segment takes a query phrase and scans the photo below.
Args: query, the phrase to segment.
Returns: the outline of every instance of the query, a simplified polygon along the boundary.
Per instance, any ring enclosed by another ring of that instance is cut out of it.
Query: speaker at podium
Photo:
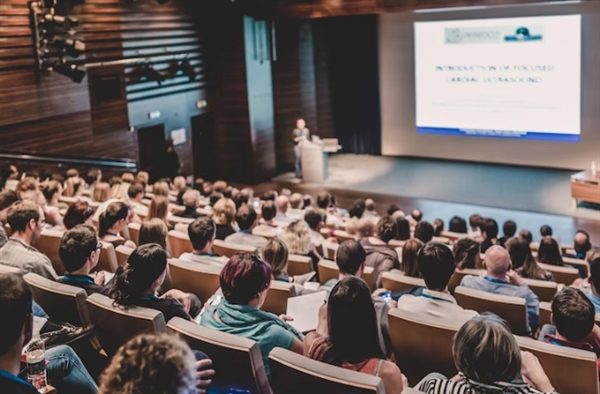
[[[338,139],[333,138],[321,139],[313,135],[312,141],[306,140],[301,142],[301,151],[302,173],[303,181],[306,182],[322,183],[328,178],[328,158],[330,153],[338,152],[341,148],[338,142]]]

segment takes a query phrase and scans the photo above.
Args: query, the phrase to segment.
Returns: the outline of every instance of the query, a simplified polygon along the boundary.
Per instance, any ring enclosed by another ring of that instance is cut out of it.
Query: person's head
[[[1,178],[6,181],[7,180],[11,179],[12,180],[18,179],[19,174],[18,170],[16,166],[11,164],[7,164],[2,167],[0,171],[0,178]]]
[[[376,227],[374,223],[369,219],[365,218],[358,220],[356,227],[356,232],[358,236],[360,239],[370,237],[375,235],[376,233]]]
[[[548,225],[542,225],[540,229],[540,233],[541,237],[551,236],[553,235],[553,231],[551,227]]]
[[[236,209],[238,209],[242,206],[248,204],[251,196],[250,190],[252,189],[245,188],[240,191],[233,196],[233,199],[236,206]]]
[[[453,251],[456,267],[458,270],[480,268],[482,264],[480,256],[480,243],[470,238],[461,238],[456,241],[453,246]]]
[[[310,209],[305,212],[304,219],[312,230],[318,232],[323,227],[325,218],[323,214],[318,210],[314,209]]]
[[[300,129],[304,129],[306,127],[306,123],[304,119],[300,118],[296,120],[296,128]]]
[[[43,186],[42,191],[47,202],[50,203],[54,201],[58,201],[58,200],[62,194],[62,186],[59,182],[51,180]]]
[[[78,195],[81,193],[83,184],[83,180],[81,178],[77,177],[68,177],[66,181],[65,182],[65,189],[64,187],[63,195],[69,197],[73,197]]]
[[[94,185],[102,180],[102,172],[99,168],[93,167],[88,170],[88,171],[85,177],[85,181],[89,186]]]
[[[132,183],[128,188],[127,192],[128,198],[132,201],[140,202],[142,200],[144,193],[144,186],[140,183]]]
[[[354,202],[353,206],[349,209],[348,213],[351,218],[356,218],[360,219],[363,215],[365,210],[366,204],[365,206],[365,201],[361,199],[359,199]]]
[[[270,266],[264,262],[257,256],[251,253],[235,253],[229,260],[220,273],[220,286],[224,297],[230,304],[245,305],[251,305],[260,308],[264,302],[265,297],[271,281],[272,272]]]
[[[564,266],[560,247],[555,239],[551,236],[545,236],[540,241],[537,259],[541,263],[559,266]]]
[[[165,250],[158,244],[147,244],[138,247],[131,253],[125,266],[120,266],[117,270],[115,274],[110,292],[110,297],[120,304],[125,305],[131,304],[143,297],[144,294],[155,294],[156,291],[162,284],[166,275],[167,261],[167,255]]]
[[[305,194],[303,197],[303,209],[307,209],[313,206],[313,204],[314,200],[312,196],[308,194]]]
[[[303,195],[299,193],[294,193],[290,196],[289,201],[290,207],[294,209],[302,209],[304,200]]]
[[[167,182],[165,181],[157,181],[159,182],[155,182],[152,188],[152,193],[153,191],[154,196],[163,196],[168,197],[169,193],[169,186]]]
[[[386,243],[393,239],[397,238],[398,229],[395,220],[390,216],[386,215],[386,216],[381,217],[377,224],[377,234],[378,238]]]
[[[455,269],[454,258],[450,248],[440,243],[429,243],[420,249],[417,255],[417,266],[422,278],[423,278],[428,289],[436,291],[446,291],[451,277],[454,273]]]
[[[589,298],[579,289],[572,287],[566,287],[554,296],[551,306],[552,310],[552,322],[556,327],[557,332],[566,339],[573,342],[580,342],[589,335],[594,327],[595,321],[595,309]]]
[[[391,215],[390,216],[394,215],[394,213],[401,210],[396,204],[392,204],[388,207],[387,211],[387,215]]]
[[[169,201],[168,197],[162,196],[154,196],[149,207],[148,214],[148,219],[157,218],[166,222],[169,211]]]
[[[410,224],[403,215],[402,215],[395,218],[397,230],[397,235],[396,239],[401,240],[406,240],[410,239]]]
[[[101,238],[107,235],[108,232],[119,233],[127,225],[129,214],[129,209],[128,205],[122,202],[114,202],[109,204],[105,211],[99,216],[99,237]]]
[[[16,187],[15,191],[19,194],[23,193],[30,190],[38,190],[39,188],[39,183],[35,178],[31,177],[25,177],[19,181]]]
[[[332,197],[330,193],[326,192],[322,192],[317,195],[316,202],[317,206],[322,209],[328,209],[331,204]]]
[[[276,190],[268,190],[264,192],[261,198],[262,201],[271,201],[275,202],[275,200],[279,194],[278,193]]]
[[[367,198],[365,201],[365,209],[368,211],[375,211],[376,209],[376,204],[374,200],[370,198]]]
[[[67,170],[66,174],[67,178],[74,178],[79,176],[79,172],[78,170],[74,168],[71,168]]]
[[[174,151],[175,149],[174,142],[172,138],[166,138],[165,141],[165,145],[166,151]]]
[[[183,195],[183,205],[188,208],[195,209],[199,207],[201,197],[199,192],[197,190],[193,189],[188,189]]]
[[[95,228],[88,225],[77,225],[63,234],[59,248],[59,255],[65,269],[69,273],[79,271],[83,269],[83,274],[87,274],[97,265],[100,254],[100,249],[102,245],[98,240]]]
[[[4,273],[0,273],[0,316],[2,316],[2,335],[0,335],[0,357],[11,356],[20,358],[22,347],[28,343],[32,337],[33,324],[32,305],[32,294],[29,287],[20,275]]]
[[[414,238],[418,239],[424,243],[427,243],[431,241],[434,235],[434,230],[433,226],[429,223],[425,221],[419,221],[416,226],[414,232]]]
[[[596,258],[590,261],[590,269],[589,282],[595,294],[600,296],[600,257],[596,257]]]
[[[7,222],[7,212],[9,207],[16,202],[19,201],[19,197],[17,193],[13,191],[9,190],[4,190],[6,191],[0,192],[0,224],[2,225]]]
[[[443,220],[438,218],[434,220],[432,226],[433,224],[434,232],[434,236],[440,236],[442,232],[444,229],[444,222]]]
[[[335,365],[340,365],[345,362],[356,364],[372,358],[382,359],[386,358],[379,344],[379,332],[377,316],[371,294],[365,282],[360,278],[349,276],[339,281],[332,289],[328,299],[327,308],[327,317],[328,329],[327,348],[322,361]]]
[[[284,195],[281,195],[276,198],[275,202],[276,208],[278,213],[285,214],[287,211],[289,203],[289,201],[288,197]]]
[[[178,191],[185,189],[187,185],[186,186],[186,181],[184,177],[182,176],[176,176],[173,181],[173,190]]]
[[[511,261],[510,256],[506,249],[498,245],[493,245],[487,249],[484,259],[484,264],[486,268],[488,275],[504,279],[506,273],[512,269],[512,265]]]
[[[525,239],[530,245],[533,239],[532,235],[530,231],[525,229],[523,229],[519,231],[519,237],[521,237]]]
[[[221,193],[225,193],[227,189],[228,186],[226,182],[221,180],[217,180],[213,185],[213,190],[216,192]]]
[[[31,201],[23,200],[13,204],[8,210],[7,215],[7,220],[14,234],[14,233],[18,233],[25,237],[31,245],[35,245],[39,240],[45,220],[44,214],[42,210],[38,205]]]
[[[92,196],[92,200],[96,202],[103,202],[107,201],[110,197],[110,193],[111,191],[110,186],[108,183],[104,182],[98,182],[94,188],[93,194]]]
[[[310,229],[305,221],[301,220],[290,223],[287,227],[285,227],[279,237],[285,244],[290,254],[308,255],[310,251]]]
[[[247,205],[243,205],[243,206],[239,208],[236,214],[236,221],[240,229],[240,230],[244,230],[249,231],[256,225],[257,221],[257,215],[255,211],[251,206]]]
[[[340,274],[360,277],[362,274],[366,257],[366,253],[364,247],[359,242],[352,240],[346,240],[340,244],[336,251],[335,258],[336,263],[339,269]]]
[[[121,176],[122,181],[130,184],[134,182],[135,178],[133,173],[129,172],[124,172]]]
[[[537,264],[532,254],[529,242],[525,239],[521,237],[512,237],[506,243],[506,248],[510,257],[513,269],[521,269],[521,274],[525,277],[535,279],[543,277],[544,273],[542,269]]]
[[[402,249],[402,258],[401,269],[403,273],[407,276],[419,278],[420,274],[417,263],[417,257],[418,253],[423,246],[423,242],[418,239],[410,239],[406,241]]]
[[[481,215],[477,214],[473,214],[469,216],[469,226],[471,227],[472,231],[475,231],[479,229],[480,223],[482,220],[483,219]]]
[[[163,249],[167,250],[167,240],[168,228],[166,224],[161,220],[157,218],[153,218],[146,221],[141,225],[139,233],[139,239],[138,246],[149,244],[156,244],[160,245]]]
[[[503,227],[503,234],[506,239],[510,238],[515,236],[517,228],[517,226],[515,222],[511,220],[509,220],[504,222]]]
[[[276,215],[276,209],[275,205],[273,201],[268,200],[263,203],[261,209],[262,218],[266,221],[270,221],[274,219]]]
[[[195,392],[196,380],[195,356],[188,345],[178,337],[164,334],[157,335],[149,334],[141,334],[131,339],[117,350],[109,365],[100,378],[100,385],[98,394],[137,394],[142,393],[165,394],[187,394],[191,392]]]
[[[141,183],[144,187],[144,191],[145,189],[149,182],[149,173],[145,171],[140,171],[136,174],[135,181],[137,183]]]
[[[421,210],[417,209],[415,209],[411,212],[411,216],[416,222],[420,222],[422,219],[422,214]]]
[[[84,201],[77,201],[70,206],[67,210],[63,219],[63,224],[67,230],[71,229],[80,224],[91,224],[91,218],[93,215],[93,209],[88,202]]]
[[[225,225],[232,226],[235,222],[235,215],[236,213],[235,204],[232,199],[221,198],[213,205],[211,213],[212,217],[216,224],[221,225]]]
[[[205,216],[201,216],[193,221],[188,227],[188,234],[194,251],[199,252],[207,252],[211,248],[215,238],[216,232],[216,225],[212,218]]]
[[[493,219],[489,218],[485,218],[480,221],[479,227],[481,231],[482,237],[489,240],[498,239],[498,227],[497,222]]]
[[[114,175],[116,176],[112,176],[109,180],[109,184],[114,190],[114,187],[123,183],[123,181],[121,177]]]
[[[216,192],[212,192],[209,196],[209,205],[212,207],[214,207],[217,203],[220,200],[224,198],[224,194]]]
[[[262,247],[261,255],[264,262],[270,265],[273,277],[276,278],[287,275],[288,255],[287,247],[285,245],[279,238],[272,238]]]
[[[574,237],[574,250],[579,254],[585,255],[591,248],[590,238],[588,233],[582,230],[578,230]]]
[[[484,384],[492,384],[500,382],[510,383],[521,376],[521,353],[517,341],[504,321],[497,316],[486,312],[472,318],[463,325],[454,337],[453,350],[454,363],[458,371],[463,374],[469,379]]]
[[[467,233],[468,231],[466,220],[458,216],[455,216],[450,220],[449,225],[449,229],[447,229],[451,232],[460,233]]]

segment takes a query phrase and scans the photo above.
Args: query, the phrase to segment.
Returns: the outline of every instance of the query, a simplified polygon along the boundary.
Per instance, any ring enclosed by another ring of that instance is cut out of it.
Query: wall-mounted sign
[[[185,143],[186,141],[186,132],[185,128],[179,128],[181,129],[177,129],[170,132],[174,145],[180,145]]]

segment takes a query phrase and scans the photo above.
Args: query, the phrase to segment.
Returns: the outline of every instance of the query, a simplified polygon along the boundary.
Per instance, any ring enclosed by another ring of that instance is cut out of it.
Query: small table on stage
[[[334,153],[340,150],[337,139],[323,139],[316,143],[308,141],[302,142],[301,149],[302,175],[304,182],[317,182],[322,183],[327,179],[328,173],[328,159],[329,153]]]
[[[574,199],[575,203],[581,201],[600,204],[600,172],[596,171],[594,174],[591,170],[587,170],[575,174],[571,176],[571,187],[572,199]]]

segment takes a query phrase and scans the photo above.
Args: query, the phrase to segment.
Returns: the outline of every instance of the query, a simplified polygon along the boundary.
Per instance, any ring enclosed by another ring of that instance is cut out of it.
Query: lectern
[[[338,139],[322,139],[315,142],[305,141],[301,142],[302,177],[305,182],[315,182],[322,183],[327,179],[328,173],[328,159],[329,153],[336,153],[341,147],[338,143]]]

